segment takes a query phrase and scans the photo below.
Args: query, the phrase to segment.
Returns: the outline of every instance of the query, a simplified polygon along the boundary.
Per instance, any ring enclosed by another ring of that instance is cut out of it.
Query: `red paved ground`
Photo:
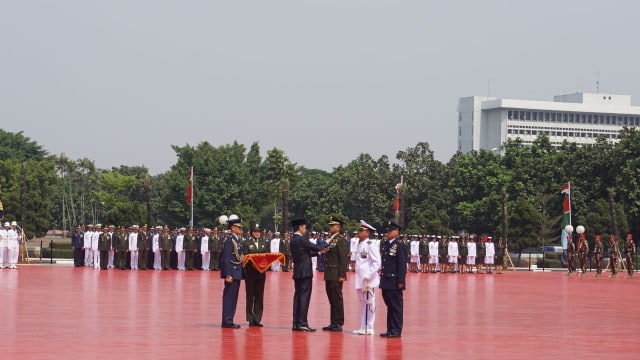
[[[402,339],[382,339],[376,334],[385,330],[386,309],[379,293],[375,336],[358,336],[350,333],[359,323],[355,291],[351,280],[345,287],[346,332],[340,333],[300,333],[291,331],[292,287],[291,273],[268,273],[264,328],[248,328],[244,319],[244,292],[242,288],[235,321],[243,325],[240,330],[220,329],[222,283],[218,272],[150,271],[98,271],[94,269],[39,265],[21,266],[19,270],[0,270],[0,346],[1,358],[8,359],[255,359],[385,359],[418,358],[460,359],[591,358],[596,357],[638,359],[640,347],[640,312],[637,305],[640,292],[640,273],[632,280],[621,278],[567,277],[563,272],[508,272],[503,275],[408,274],[408,289],[405,293],[405,325]],[[319,328],[328,324],[329,312],[322,279],[316,275],[309,319],[311,325]]]

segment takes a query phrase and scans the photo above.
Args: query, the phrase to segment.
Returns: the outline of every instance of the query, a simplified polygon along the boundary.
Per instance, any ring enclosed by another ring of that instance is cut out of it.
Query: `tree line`
[[[194,226],[216,226],[218,215],[235,213],[250,223],[258,223],[265,228],[282,231],[282,216],[307,218],[314,230],[323,230],[330,214],[339,215],[348,220],[345,229],[355,229],[360,218],[380,227],[395,216],[392,205],[396,196],[395,184],[402,178],[399,220],[410,234],[435,234],[450,235],[463,233],[490,234],[507,238],[511,249],[559,242],[563,195],[559,194],[563,184],[571,181],[572,223],[585,225],[590,240],[597,234],[621,234],[640,231],[640,133],[634,128],[623,128],[616,144],[602,137],[593,145],[580,146],[565,141],[559,148],[552,146],[547,135],[541,134],[531,146],[524,146],[519,139],[506,141],[500,149],[454,154],[446,164],[436,160],[426,141],[397,152],[393,161],[384,155],[376,159],[369,154],[362,154],[347,164],[335,167],[331,172],[309,168],[291,162],[283,150],[272,148],[262,157],[258,141],[247,147],[237,142],[216,146],[204,141],[196,145],[172,146],[178,159],[167,172],[151,176],[145,166],[123,166],[99,170],[91,159],[70,159],[64,154],[52,155],[21,132],[13,133],[0,130],[0,180],[6,219],[22,221],[29,237],[41,236],[49,229],[72,229],[75,224],[97,223],[123,225],[135,223],[152,225],[183,226],[190,222],[190,205],[185,201],[189,168],[194,167]]]

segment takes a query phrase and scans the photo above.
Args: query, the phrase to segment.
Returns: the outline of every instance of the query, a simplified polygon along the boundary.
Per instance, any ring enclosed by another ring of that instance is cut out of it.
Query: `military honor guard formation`
[[[203,228],[196,231],[191,227],[170,230],[162,226],[151,227],[134,225],[127,228],[97,225],[78,226],[72,236],[75,267],[85,266],[96,269],[167,270],[190,270],[219,271],[223,283],[221,328],[236,329],[242,327],[234,321],[242,281],[244,280],[246,303],[245,314],[249,327],[263,327],[264,296],[267,277],[266,272],[292,271],[294,287],[292,318],[292,330],[296,332],[316,332],[307,319],[311,298],[314,272],[323,273],[327,300],[330,306],[329,320],[323,331],[342,332],[345,321],[343,289],[349,272],[353,272],[353,285],[360,304],[360,327],[351,332],[360,335],[373,335],[376,311],[376,289],[380,289],[381,295],[387,309],[386,328],[379,336],[387,338],[402,337],[403,323],[403,296],[406,286],[406,273],[441,274],[451,273],[464,274],[502,274],[508,248],[501,237],[494,243],[492,236],[401,235],[403,228],[393,220],[388,222],[382,234],[364,220],[360,220],[358,229],[350,238],[343,228],[344,220],[332,215],[327,224],[328,232],[308,232],[306,219],[295,219],[290,224],[293,232],[271,233],[255,224],[246,229],[240,216],[222,216],[219,220],[223,228]],[[0,262],[2,266],[15,268],[20,235],[14,224],[5,223],[5,229],[0,230]],[[576,256],[580,267],[580,275],[585,276],[589,248],[584,232],[577,237],[577,244],[569,236],[567,254],[569,276],[576,273]],[[636,247],[629,233],[624,246],[624,265],[628,273],[627,278],[632,278]],[[610,244],[608,248],[611,277],[616,277],[618,265],[622,258],[615,236],[611,236]],[[601,236],[597,234],[593,251],[597,277],[601,276],[605,248]]]
[[[603,270],[603,260],[606,250],[608,250],[609,259],[608,268],[612,274],[608,277],[617,278],[618,267],[622,266],[627,272],[626,279],[632,279],[634,272],[634,261],[636,257],[636,246],[633,239],[633,235],[629,233],[626,240],[622,246],[624,253],[624,260],[622,256],[616,235],[610,235],[609,245],[606,249],[601,234],[596,234],[593,252],[593,257],[596,272],[595,277],[601,277]],[[589,246],[584,232],[578,235],[577,245],[572,236],[567,237],[567,261],[568,275],[586,276],[587,268],[587,260],[589,252]],[[577,271],[577,263],[580,267],[580,272]],[[578,263],[575,261],[577,257]]]

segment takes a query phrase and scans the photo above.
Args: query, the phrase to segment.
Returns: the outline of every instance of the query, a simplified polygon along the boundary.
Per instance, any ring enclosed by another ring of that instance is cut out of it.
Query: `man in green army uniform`
[[[136,269],[143,270],[147,270],[147,258],[149,246],[147,236],[146,229],[146,225],[143,225],[141,229],[138,231],[137,242],[138,257],[137,258],[137,265]],[[133,263],[132,266],[133,268]]]
[[[125,231],[125,228],[119,225],[118,230],[115,234],[114,232],[114,237],[113,241],[115,246],[115,268],[122,270],[126,270],[126,265],[128,245],[128,238]]]
[[[185,270],[194,270],[194,260],[196,248],[196,239],[193,233],[193,228],[189,225],[187,232],[184,236],[183,242],[185,254]]]
[[[330,243],[329,249],[326,253],[324,277],[326,293],[330,304],[330,325],[323,327],[323,330],[340,332],[344,323],[344,312],[343,291],[342,293],[343,284],[347,279],[347,272],[349,264],[349,244],[341,233],[342,229],[343,221],[335,216],[331,216],[329,221]]]
[[[627,233],[627,241],[624,246],[626,266],[627,270],[627,274],[626,278],[632,278],[634,270],[633,264],[636,254],[636,247],[631,233]]]
[[[161,266],[162,270],[170,270],[170,255],[172,248],[172,241],[171,237],[169,233],[169,228],[165,225],[163,229],[159,239],[160,243],[161,257]]]
[[[217,227],[214,227],[210,236],[210,253],[211,251],[210,268],[212,270],[220,270],[220,253],[222,249],[222,238],[219,236]]]
[[[104,226],[103,231],[98,238],[98,249],[100,252],[100,270],[106,270],[108,265],[108,255],[111,245],[111,239],[108,230],[109,230],[107,226]]]
[[[266,272],[259,272],[249,261],[244,267],[245,290],[246,296],[246,317],[250,327],[263,327],[261,321],[263,313],[264,293],[266,278]],[[250,229],[250,238],[244,241],[243,246],[243,251],[245,255],[260,253],[269,253],[269,247],[265,239],[261,237],[261,230],[258,224],[254,224]]]
[[[282,271],[287,272],[288,272],[291,267],[292,269],[291,258],[291,246],[290,233],[285,231],[283,234],[283,237],[280,244],[280,251],[285,257],[285,261],[283,265],[282,263]]]

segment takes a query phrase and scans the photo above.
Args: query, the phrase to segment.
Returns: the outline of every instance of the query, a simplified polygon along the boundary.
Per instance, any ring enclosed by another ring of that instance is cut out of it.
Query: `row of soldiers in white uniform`
[[[439,270],[442,274],[448,272],[471,273],[475,265],[477,273],[492,273],[494,270],[501,274],[505,255],[507,250],[500,237],[496,244],[491,236],[484,235],[480,237],[473,235],[468,237],[435,235],[408,235],[400,239],[407,249],[409,272],[435,273]]]
[[[16,221],[10,222],[5,222],[3,228],[0,228],[0,269],[8,268],[11,269],[17,269],[17,265],[19,253],[19,244],[22,240],[22,234],[17,225]]]
[[[74,263],[76,267],[85,266],[100,269],[126,268],[134,270],[144,270],[150,268],[156,270],[166,270],[170,269],[185,270],[220,270],[220,255],[224,239],[228,234],[228,230],[218,232],[217,228],[203,228],[196,231],[192,227],[170,230],[166,227],[158,226],[149,228],[145,225],[141,226],[133,225],[127,228],[116,227],[112,225],[104,227],[100,224],[93,225],[86,225],[86,232],[83,225],[78,225],[72,236],[72,245],[74,249]],[[278,231],[272,236],[266,232],[262,235],[269,239],[271,252],[282,252],[288,260],[286,264],[275,263],[272,267],[273,271],[288,271],[289,266],[290,249],[288,245],[288,234],[281,240]],[[118,265],[118,253],[125,257]],[[118,238],[124,239],[118,246]],[[163,257],[168,258],[163,263]]]

